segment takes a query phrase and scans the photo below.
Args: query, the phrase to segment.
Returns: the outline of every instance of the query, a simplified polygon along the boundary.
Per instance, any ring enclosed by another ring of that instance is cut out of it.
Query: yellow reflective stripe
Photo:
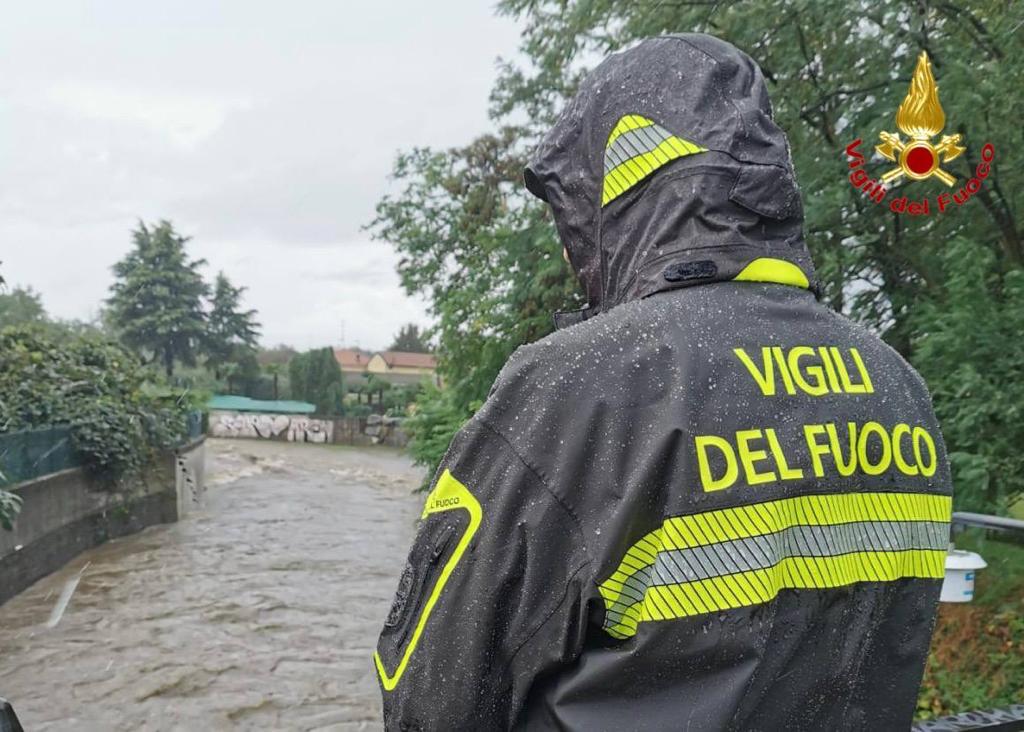
[[[614,168],[605,175],[601,205],[605,205],[662,166],[672,160],[692,154],[706,151],[707,149],[673,136],[665,140],[654,149],[631,158]]]
[[[936,571],[931,548],[892,552],[862,551],[830,556],[802,557],[780,556],[772,568],[726,573],[707,579],[665,587],[690,587],[678,591],[654,589],[648,578],[659,553],[712,547],[717,544],[773,534],[799,527],[832,527],[855,523],[869,524],[886,536],[887,522],[917,522],[948,523],[951,515],[951,497],[913,493],[866,492],[860,493],[800,496],[670,518],[638,541],[627,552],[612,575],[598,586],[612,619],[605,628],[614,637],[629,637],[643,620],[677,617],[762,602],[774,597],[780,588],[834,587],[858,581],[883,581],[904,576],[927,577],[942,576],[941,563]],[[757,550],[763,558],[775,550],[768,543]],[[857,566],[843,557],[861,557]],[[895,553],[905,557],[904,562],[896,564]],[[637,599],[642,590],[645,600]]]
[[[620,136],[626,132],[640,128],[654,125],[653,121],[642,116],[638,115],[626,115],[620,119],[610,134],[606,144],[606,148],[611,146],[614,141]]]
[[[899,494],[900,501],[884,500],[898,494],[882,493],[856,493],[848,494],[803,496],[671,518],[665,521],[663,549],[685,549],[708,544],[766,534],[801,525],[822,526],[868,521],[949,521],[951,510],[951,498],[947,496],[924,494]]]
[[[454,510],[466,510],[470,518],[467,528],[438,577],[425,604],[409,642],[396,669],[390,675],[386,670],[378,652],[374,652],[374,660],[383,688],[387,691],[393,691],[406,669],[410,659],[424,631],[426,623],[450,576],[468,547],[482,520],[482,509],[476,498],[446,469],[426,501],[421,518],[425,518],[431,514]]]
[[[773,258],[757,258],[749,263],[733,280],[738,281],[749,281],[785,284],[807,289],[810,285],[806,274],[796,265],[790,262]]]
[[[623,583],[635,574],[637,570],[632,568],[624,559],[613,574],[599,586],[599,590],[609,606],[620,599]],[[662,533],[663,529],[659,528],[649,533],[635,544],[627,553],[627,558],[636,546],[650,547],[655,555],[663,548]],[[645,560],[642,566],[651,566],[656,558],[652,555],[649,560]]]
[[[769,602],[783,589],[828,589],[865,581],[891,581],[910,577],[936,579],[944,577],[945,550],[905,550],[861,552],[825,557],[786,557],[773,567],[678,584],[653,586],[648,589],[643,600],[627,608],[621,621],[604,629],[613,637],[624,639],[635,635],[639,622],[675,619]]]

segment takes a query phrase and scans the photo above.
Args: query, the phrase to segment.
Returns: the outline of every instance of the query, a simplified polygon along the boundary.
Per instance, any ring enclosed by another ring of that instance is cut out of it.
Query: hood
[[[815,289],[813,266],[802,235],[803,214],[786,136],[775,123],[762,73],[751,58],[728,43],[704,34],[682,34],[649,39],[629,50],[610,56],[585,79],[576,95],[541,142],[524,174],[528,189],[551,206],[558,231],[588,297],[586,316],[662,290],[728,280],[768,281]]]

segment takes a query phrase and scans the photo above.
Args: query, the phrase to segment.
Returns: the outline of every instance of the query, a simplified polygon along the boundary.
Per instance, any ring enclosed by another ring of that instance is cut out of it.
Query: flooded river
[[[212,440],[207,442],[208,488],[198,509],[177,524],[157,527],[92,549],[0,607],[0,696],[9,698],[28,732],[54,730],[380,729],[380,702],[371,659],[376,636],[389,605],[423,499],[409,494],[422,475],[397,451],[238,440]],[[81,579],[56,627],[47,624],[64,588],[78,575]]]

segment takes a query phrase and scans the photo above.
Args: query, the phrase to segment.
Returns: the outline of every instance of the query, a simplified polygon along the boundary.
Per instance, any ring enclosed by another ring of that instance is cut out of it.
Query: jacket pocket
[[[431,615],[439,605],[443,613],[445,587],[454,573],[467,570],[460,565],[484,516],[480,503],[465,486],[445,469],[427,500],[421,519],[420,527],[383,630],[374,659],[383,688],[387,692],[395,689],[409,664],[417,646],[429,629]]]
[[[436,584],[441,572],[453,550],[459,522],[456,517],[437,517],[428,517],[421,526],[400,579],[398,589],[384,625],[383,641],[386,637],[397,652],[407,641],[415,620],[422,612],[426,597]]]

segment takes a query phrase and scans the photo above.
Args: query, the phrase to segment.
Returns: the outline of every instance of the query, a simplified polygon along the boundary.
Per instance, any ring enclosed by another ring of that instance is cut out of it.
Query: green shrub
[[[988,537],[983,531],[971,530],[956,537],[957,547],[981,553],[989,566],[977,574],[974,600],[970,603],[941,603],[917,706],[917,717],[934,718],[971,710],[1008,706],[1024,699],[1024,606],[1021,578],[1024,573],[1024,547],[996,537]]]
[[[956,509],[1004,515],[1024,493],[1024,452],[1019,448],[1024,441],[1024,382],[1021,365],[1024,361],[1024,273],[1020,268],[999,275],[995,255],[963,238],[953,238],[935,264],[946,284],[942,296],[920,302],[909,320],[916,328],[912,361],[927,381],[950,453],[955,488],[954,499]]]
[[[4,417],[0,433],[63,424],[71,426],[73,447],[89,469],[108,478],[117,479],[139,470],[151,460],[153,451],[172,447],[179,443],[185,433],[185,416],[195,405],[187,393],[173,392],[156,373],[144,367],[136,357],[117,344],[94,334],[79,335],[61,334],[32,325],[10,327],[0,330],[0,412]]]
[[[417,399],[414,413],[405,422],[403,426],[410,438],[409,449],[416,463],[427,467],[429,471],[421,490],[426,490],[444,455],[453,436],[481,405],[478,401],[471,403],[468,408],[461,408],[458,404],[453,391],[449,389],[440,389],[432,384],[427,384]]]
[[[0,527],[9,531],[13,528],[13,522],[20,510],[21,506],[21,498],[13,493],[0,489]]]

